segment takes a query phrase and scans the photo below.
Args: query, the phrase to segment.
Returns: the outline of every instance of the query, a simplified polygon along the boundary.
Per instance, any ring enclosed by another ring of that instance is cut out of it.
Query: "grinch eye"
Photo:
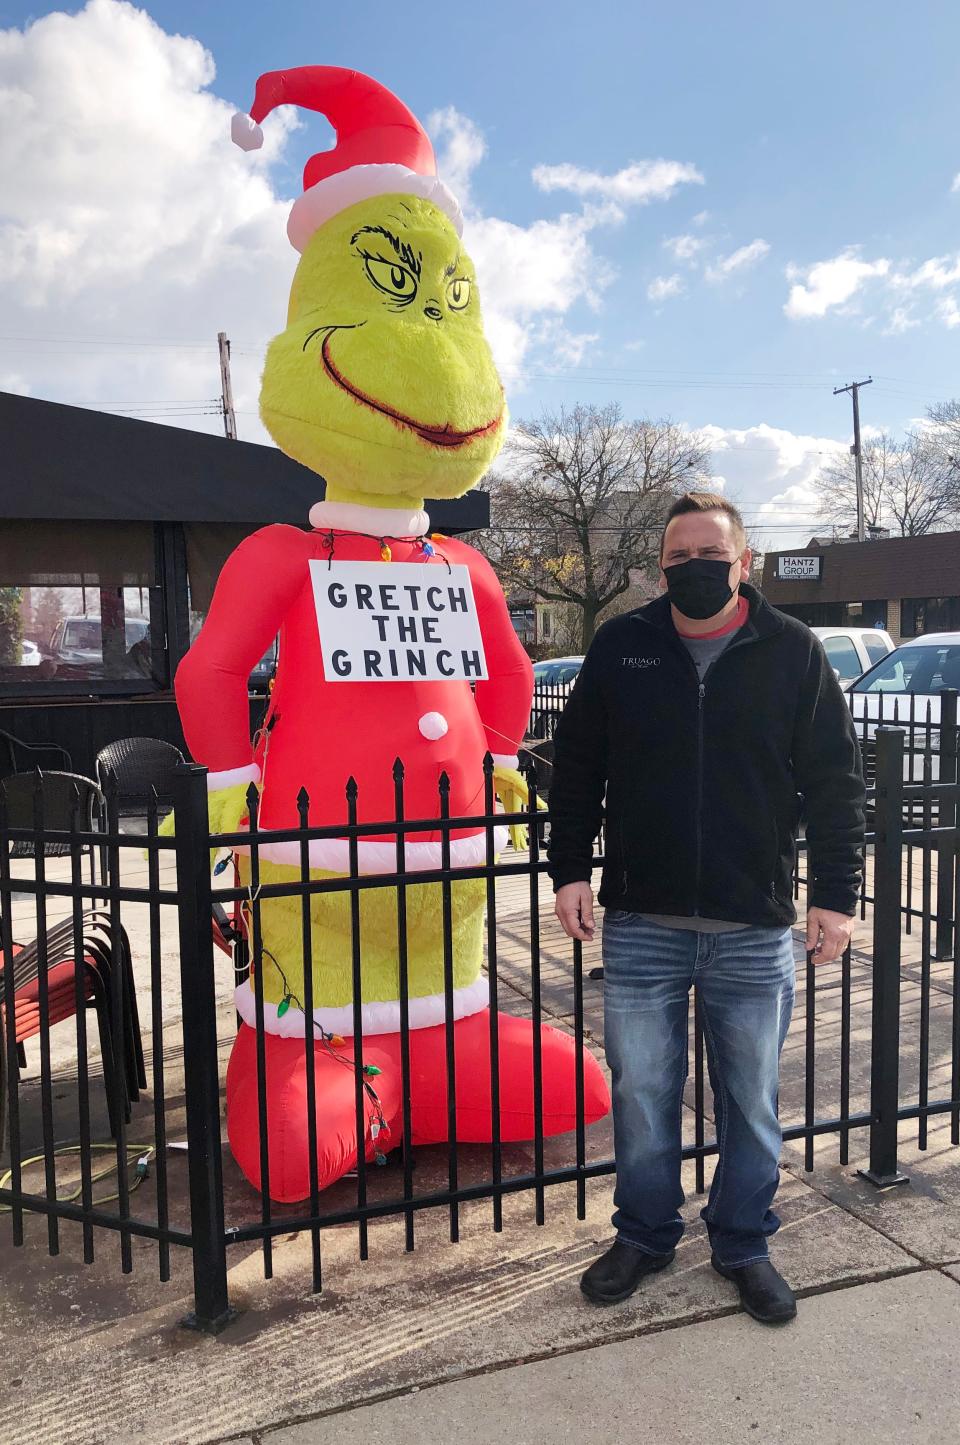
[[[447,288],[447,299],[449,307],[453,310],[463,310],[468,306],[471,295],[471,282],[464,278],[457,278],[450,282]]]
[[[413,300],[417,293],[417,282],[411,271],[399,263],[368,256],[364,258],[364,266],[369,279],[379,290],[392,297],[407,303]]]

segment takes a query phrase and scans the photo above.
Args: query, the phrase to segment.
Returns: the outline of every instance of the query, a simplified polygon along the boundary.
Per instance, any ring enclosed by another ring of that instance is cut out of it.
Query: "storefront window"
[[[153,527],[148,524],[35,522],[7,521],[0,526],[0,690],[3,694],[91,692],[144,692],[168,685],[161,589],[157,584]]]
[[[960,630],[960,597],[906,598],[901,601],[901,636],[912,637],[927,633]]]

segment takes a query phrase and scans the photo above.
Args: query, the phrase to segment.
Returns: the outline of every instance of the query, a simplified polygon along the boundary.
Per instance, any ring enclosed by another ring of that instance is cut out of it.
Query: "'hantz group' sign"
[[[777,559],[777,568],[776,573],[778,580],[820,580],[822,575],[822,557],[818,555],[780,555]]]
[[[481,680],[488,676],[469,570],[464,566],[431,565],[423,563],[331,562],[312,560],[310,567],[326,681]]]

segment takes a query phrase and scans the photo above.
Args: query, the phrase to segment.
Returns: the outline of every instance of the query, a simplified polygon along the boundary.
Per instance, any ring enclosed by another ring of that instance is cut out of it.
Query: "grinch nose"
[[[438,740],[445,736],[450,728],[446,718],[440,712],[431,712],[422,716],[418,722],[418,728],[423,737],[429,740]]]

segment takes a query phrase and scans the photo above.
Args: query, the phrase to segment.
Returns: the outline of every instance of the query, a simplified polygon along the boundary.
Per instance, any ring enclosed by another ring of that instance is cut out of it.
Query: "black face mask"
[[[664,568],[669,600],[683,616],[695,620],[702,620],[718,614],[734,595],[728,582],[732,563],[722,560],[694,558],[685,562]]]

